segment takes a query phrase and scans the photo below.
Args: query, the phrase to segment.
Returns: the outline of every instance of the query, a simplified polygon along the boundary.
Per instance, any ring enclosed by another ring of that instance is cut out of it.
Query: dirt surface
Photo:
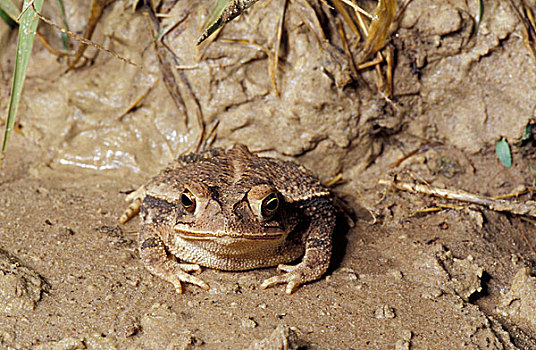
[[[413,181],[490,196],[514,192],[535,182],[529,164],[535,165],[534,144],[518,145],[528,123],[536,117],[536,67],[523,42],[521,21],[509,2],[484,1],[484,18],[476,27],[477,1],[413,0],[398,21],[390,44],[395,53],[394,96],[389,101],[378,92],[374,67],[353,76],[335,27],[337,16],[318,1],[290,1],[285,16],[281,66],[276,76],[280,97],[275,95],[267,68],[282,2],[262,0],[220,33],[217,40],[199,50],[194,46],[212,2],[186,0],[162,4],[162,12],[169,11],[161,26],[179,22],[164,40],[176,56],[172,72],[186,106],[180,111],[166,88],[151,34],[149,18],[142,10],[132,11],[132,2],[113,2],[105,10],[92,39],[144,66],[140,69],[90,47],[86,53],[87,63],[65,74],[66,64],[36,42],[17,122],[22,132],[13,134],[4,166],[0,171],[0,349],[281,349],[285,348],[334,349],[536,349],[535,225],[525,218],[472,205],[403,192],[378,184],[378,179]],[[337,228],[332,267],[324,279],[305,285],[288,297],[282,287],[259,290],[259,283],[274,273],[275,268],[233,273],[206,269],[200,275],[212,288],[207,292],[189,284],[182,295],[144,268],[137,255],[137,218],[120,227],[117,221],[125,207],[125,192],[136,188],[177,155],[194,149],[200,134],[200,115],[208,129],[218,120],[216,146],[227,146],[240,142],[267,155],[296,160],[315,172],[325,183],[341,172],[343,179],[332,191],[354,212],[355,226],[347,229],[343,215]],[[0,21],[0,110],[6,111],[17,34]],[[83,32],[88,11],[86,2],[64,1],[71,31]],[[504,167],[495,156],[495,143],[504,136],[512,146],[513,167]],[[38,30],[59,47],[60,33],[43,23]],[[56,2],[46,2],[43,14],[60,23]],[[322,20],[327,41],[319,41],[314,15]],[[440,204],[451,205],[439,211],[419,211]],[[137,98],[146,94],[136,108],[124,113]],[[530,199],[530,193],[514,199],[522,203]],[[363,6],[371,11],[376,2],[364,2]]]

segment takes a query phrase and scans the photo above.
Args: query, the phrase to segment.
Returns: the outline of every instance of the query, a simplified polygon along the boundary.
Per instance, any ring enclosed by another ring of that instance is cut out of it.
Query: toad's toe
[[[274,276],[263,281],[260,287],[263,289],[279,284],[287,283],[285,290],[286,294],[291,294],[302,284],[307,282],[307,280],[302,278],[299,274],[294,273],[290,272],[291,273],[286,273],[282,275]]]

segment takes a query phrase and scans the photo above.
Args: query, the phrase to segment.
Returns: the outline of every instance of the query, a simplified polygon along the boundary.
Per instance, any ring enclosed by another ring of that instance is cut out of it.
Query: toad
[[[201,266],[220,270],[237,271],[276,266],[284,273],[264,280],[260,286],[262,289],[278,284],[286,284],[286,293],[291,294],[302,284],[319,279],[327,270],[330,260],[332,248],[332,235],[335,224],[335,211],[330,191],[303,167],[293,162],[258,156],[250,152],[246,146],[237,145],[227,150],[215,148],[199,153],[185,155],[170,163],[163,171],[126,198],[132,202],[120,219],[123,224],[140,211],[142,224],[139,230],[139,251],[141,259],[149,271],[169,282],[181,293],[183,282],[194,284],[204,289],[209,289],[208,284],[190,272],[199,271]],[[295,265],[286,265],[301,258]]]

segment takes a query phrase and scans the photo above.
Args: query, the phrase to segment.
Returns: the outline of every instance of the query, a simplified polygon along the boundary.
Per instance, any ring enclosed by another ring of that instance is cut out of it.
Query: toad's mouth
[[[241,233],[218,230],[213,232],[201,231],[182,225],[177,225],[172,229],[182,238],[188,240],[207,240],[222,239],[245,240],[255,240],[268,241],[277,240],[283,237],[284,233],[278,230],[274,232],[254,233]]]

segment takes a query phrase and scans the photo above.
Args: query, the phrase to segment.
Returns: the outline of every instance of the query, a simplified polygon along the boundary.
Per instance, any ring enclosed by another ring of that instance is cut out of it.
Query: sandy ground
[[[419,194],[404,193],[378,183],[378,179],[418,182],[490,196],[514,192],[534,184],[535,143],[518,144],[536,110],[536,68],[522,40],[522,24],[508,2],[484,1],[484,20],[476,27],[476,1],[413,0],[399,20],[390,44],[395,53],[394,96],[389,102],[378,93],[374,68],[352,75],[334,27],[336,15],[318,2],[293,0],[286,11],[277,98],[268,73],[267,49],[271,50],[281,2],[262,0],[237,21],[228,25],[211,45],[196,49],[195,44],[210,1],[165,2],[162,7],[171,14],[161,25],[180,22],[165,40],[176,56],[172,73],[185,103],[181,112],[168,93],[152,41],[148,16],[117,1],[106,8],[93,39],[143,65],[141,70],[91,48],[85,54],[92,60],[79,69],[65,73],[66,64],[36,43],[18,119],[22,132],[13,134],[0,176],[0,349],[283,349],[285,341],[291,349],[536,349],[536,280],[534,276],[536,233],[534,219]],[[137,187],[177,155],[193,149],[200,135],[200,115],[208,129],[217,122],[215,145],[226,146],[239,142],[267,155],[296,160],[312,170],[325,182],[342,173],[343,179],[332,190],[353,213],[355,225],[348,229],[343,215],[335,232],[335,250],[330,271],[323,279],[306,285],[288,297],[280,286],[260,291],[259,282],[275,273],[275,268],[233,273],[206,269],[200,275],[212,288],[207,292],[189,284],[182,295],[144,268],[137,255],[137,218],[120,227],[117,221],[125,207],[125,193]],[[6,111],[16,35],[0,22],[0,110]],[[64,2],[71,31],[83,32],[88,11],[86,2]],[[495,143],[504,136],[512,146],[513,167],[504,167],[495,156]],[[320,45],[318,28],[308,25],[315,14],[323,22],[327,41]],[[52,42],[60,45],[58,31],[41,24],[40,31]],[[45,3],[44,14],[59,23],[56,2]],[[530,192],[512,200],[532,206]],[[141,95],[146,95],[134,110],[123,113]],[[439,205],[448,205],[440,211],[421,211]],[[244,39],[257,45],[246,45],[235,40]],[[376,2],[363,3],[370,10]]]

